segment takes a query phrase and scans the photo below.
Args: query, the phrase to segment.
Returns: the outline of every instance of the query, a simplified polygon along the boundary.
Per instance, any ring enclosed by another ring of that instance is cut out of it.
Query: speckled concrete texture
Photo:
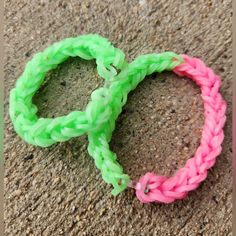
[[[5,112],[8,108],[8,95],[16,80],[23,71],[25,63],[32,58],[33,54],[61,39],[87,33],[98,33],[106,37],[116,46],[124,51],[129,61],[141,54],[170,50],[180,53],[184,53],[201,58],[219,74],[223,80],[221,91],[228,104],[223,151],[214,167],[210,170],[207,180],[195,191],[191,192],[186,199],[169,205],[159,204],[141,204],[135,196],[134,191],[130,189],[115,197],[110,194],[111,186],[104,183],[92,159],[87,152],[87,137],[83,136],[45,149],[31,146],[19,138],[14,131],[6,111],[5,115],[5,235],[28,235],[42,236],[53,235],[92,235],[117,236],[121,235],[166,236],[209,236],[225,236],[232,235],[232,209],[231,130],[232,62],[231,47],[232,43],[231,26],[232,9],[230,0],[176,0],[140,0],[112,1],[86,0],[82,1],[18,0],[13,1],[5,0]],[[150,75],[130,94],[127,104],[118,120],[111,143],[111,148],[117,153],[119,161],[124,167],[125,171],[135,180],[147,171],[155,171],[162,174],[171,175],[191,157],[199,144],[203,122],[203,108],[199,88],[189,79],[180,79],[172,73]],[[34,99],[39,108],[39,116],[50,117],[66,114],[75,109],[84,109],[92,91],[104,83],[97,73],[94,61],[88,62],[76,58],[70,59],[48,74],[46,82]]]

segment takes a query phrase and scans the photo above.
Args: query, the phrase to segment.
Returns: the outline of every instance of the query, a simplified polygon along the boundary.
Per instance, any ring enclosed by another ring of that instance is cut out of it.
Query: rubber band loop
[[[95,131],[89,131],[88,136],[89,141],[88,150],[89,154],[95,159],[95,164],[101,171],[104,181],[113,185],[112,195],[116,195],[125,190],[130,183],[130,177],[126,174],[123,173],[122,167],[118,164],[116,154],[109,149],[109,143],[111,139],[112,133],[115,127],[115,122],[127,100],[128,93],[136,88],[139,83],[145,78],[145,76],[156,72],[160,73],[165,70],[171,70],[184,61],[182,57],[172,52],[165,52],[160,54],[153,54],[143,55],[139,57],[132,62],[123,70],[121,72],[110,85],[109,89],[104,99],[107,101],[106,108],[111,114],[108,122],[100,126],[100,128]],[[101,88],[93,92],[95,94],[99,93],[104,88]]]
[[[92,107],[89,103],[87,107],[84,111],[74,111],[65,116],[58,117],[53,119],[49,118],[38,118],[36,114],[37,112],[37,108],[32,102],[32,98],[43,82],[46,74],[50,70],[55,68],[61,63],[70,57],[74,57],[78,56],[86,60],[96,59],[98,74],[106,80],[112,80],[116,74],[116,69],[121,69],[126,65],[124,53],[120,50],[114,47],[104,38],[98,35],[94,35],[84,35],[74,38],[68,38],[59,42],[58,42],[47,48],[42,52],[36,54],[31,61],[28,62],[23,73],[17,81],[16,86],[10,93],[10,109],[9,107],[10,116],[16,131],[22,139],[31,144],[43,147],[47,147],[57,142],[61,142],[69,140],[70,138],[79,136],[92,129],[104,122],[110,116],[104,117],[103,111],[104,105],[96,103],[96,107]],[[92,109],[94,115],[90,114]]]

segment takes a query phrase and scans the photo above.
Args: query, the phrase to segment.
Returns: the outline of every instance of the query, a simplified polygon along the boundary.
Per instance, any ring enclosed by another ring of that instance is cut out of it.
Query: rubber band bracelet
[[[127,179],[122,179],[122,174],[118,172],[115,176],[117,166],[106,165],[106,158],[116,155],[109,150],[109,143],[111,136],[111,130],[113,130],[115,125],[115,121],[127,99],[127,94],[136,87],[138,83],[142,81],[146,76],[154,72],[161,72],[165,70],[173,70],[173,72],[182,77],[185,76],[191,79],[200,87],[205,111],[205,122],[202,133],[200,144],[192,158],[188,160],[185,166],[177,171],[173,177],[160,176],[150,172],[141,177],[137,183],[130,181],[128,185],[136,190],[136,195],[140,201],[144,203],[155,202],[170,203],[178,199],[183,199],[189,191],[196,189],[202,181],[206,179],[207,175],[207,170],[215,164],[216,158],[221,152],[221,144],[224,138],[223,129],[226,119],[225,113],[226,111],[226,104],[219,92],[219,88],[221,84],[220,78],[200,60],[196,58],[192,58],[186,55],[177,56],[172,53],[164,53],[162,54],[152,54],[139,57],[129,64],[128,68],[118,75],[117,81],[111,84],[110,91],[112,98],[111,104],[112,108],[116,103],[116,108],[114,111],[113,120],[109,120],[111,126],[105,125],[101,126],[99,130],[95,133],[89,133],[89,141],[88,152],[94,157],[96,165],[103,170],[102,172],[104,180],[108,183],[112,179],[117,180],[116,184],[112,183],[114,188],[112,193],[115,195],[122,191],[127,183]],[[123,186],[119,189],[120,179]]]
[[[37,108],[32,102],[32,98],[41,85],[44,81],[45,76],[48,71],[55,68],[61,63],[70,57],[74,57],[78,56],[86,60],[96,59],[98,74],[106,80],[112,80],[116,74],[116,69],[121,69],[126,65],[124,53],[120,50],[114,47],[104,38],[98,35],[84,35],[74,38],[68,38],[54,44],[46,49],[42,52],[35,55],[32,60],[28,62],[23,73],[17,81],[16,86],[10,93],[10,106],[9,108],[10,116],[16,131],[22,139],[29,143],[43,147],[47,147],[57,142],[66,141],[73,137],[79,136],[92,129],[96,129],[101,123],[106,122],[106,118],[110,115],[103,112],[105,105],[97,102],[89,103],[84,111],[74,111],[67,115],[55,118],[37,118]]]
[[[191,190],[197,187],[206,177],[207,169],[214,165],[216,156],[221,152],[221,143],[223,139],[223,128],[225,121],[225,113],[226,105],[218,91],[221,79],[217,76],[198,59],[185,56],[179,56],[171,52],[141,56],[128,65],[124,59],[124,55],[119,49],[113,48],[107,40],[97,35],[86,35],[76,38],[66,39],[49,47],[42,53],[37,54],[27,65],[23,74],[18,80],[15,88],[10,92],[10,115],[17,133],[27,142],[36,145],[46,147],[56,142],[61,142],[88,132],[89,143],[88,152],[95,160],[96,166],[101,170],[104,181],[113,185],[112,195],[116,195],[133,183],[116,160],[116,155],[109,148],[109,144],[116,120],[127,100],[128,93],[132,90],[149,74],[166,70],[172,70],[181,76],[186,76],[192,79],[201,87],[206,117],[201,143],[194,157],[187,162],[186,166],[178,171],[174,177],[169,178],[162,176],[157,176],[153,173],[147,173],[135,186],[137,196],[143,202],[170,202],[182,198]],[[32,97],[43,82],[46,72],[54,68],[70,56],[79,56],[87,60],[95,58],[99,75],[107,80],[105,86],[94,91],[91,95],[91,99],[84,112],[75,111],[66,116],[58,117],[54,119],[37,118],[37,107],[32,104]],[[121,70],[120,74],[116,75],[116,68]]]

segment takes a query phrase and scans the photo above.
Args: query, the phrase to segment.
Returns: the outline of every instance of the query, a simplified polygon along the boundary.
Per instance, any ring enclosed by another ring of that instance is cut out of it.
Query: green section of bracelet
[[[118,162],[115,154],[109,148],[109,143],[115,126],[115,122],[123,107],[127,100],[128,93],[136,88],[139,83],[148,75],[156,72],[160,73],[165,70],[171,70],[183,61],[181,57],[171,52],[167,52],[160,54],[153,54],[143,55],[137,58],[130,64],[126,64],[124,53],[120,50],[114,47],[104,38],[98,35],[83,35],[76,38],[69,38],[54,44],[46,49],[42,52],[35,55],[32,60],[28,62],[23,73],[17,81],[16,86],[10,93],[10,114],[15,130],[25,141],[31,144],[43,147],[47,147],[57,142],[62,142],[81,135],[88,132],[89,141],[88,152],[94,158],[97,168],[101,170],[102,176],[105,182],[113,185],[114,188],[111,194],[116,195],[125,189],[130,181],[129,175],[123,173],[123,169]],[[91,99],[84,111],[74,111],[67,115],[55,118],[37,118],[37,107],[31,102],[34,95],[44,81],[46,73],[70,57],[78,56],[86,60],[96,59],[98,74],[107,81],[104,86],[94,91],[91,95]],[[117,76],[116,69],[122,70]]]

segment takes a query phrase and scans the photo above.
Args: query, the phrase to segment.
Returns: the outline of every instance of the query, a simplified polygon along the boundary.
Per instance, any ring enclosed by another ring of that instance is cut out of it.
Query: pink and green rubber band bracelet
[[[44,147],[87,133],[89,141],[88,152],[94,158],[96,167],[101,170],[102,176],[105,182],[113,185],[112,195],[116,195],[129,187],[135,188],[138,199],[142,202],[160,202],[169,203],[185,197],[188,192],[198,187],[201,182],[207,177],[207,170],[214,165],[216,158],[221,153],[221,144],[223,140],[223,128],[226,118],[225,113],[226,105],[219,92],[221,81],[219,77],[199,59],[168,52],[157,54],[151,54],[140,56],[129,64],[125,61],[124,53],[110,44],[107,40],[97,35],[85,35],[75,38],[66,39],[53,45],[35,56],[27,65],[23,74],[17,81],[16,86],[10,93],[10,115],[16,132],[28,143]],[[201,142],[194,156],[188,160],[185,166],[177,171],[173,177],[159,176],[150,171],[134,183],[127,174],[124,174],[123,169],[117,160],[116,154],[110,150],[109,143],[115,126],[115,122],[127,100],[128,93],[135,88],[146,76],[156,72],[160,73],[165,70],[172,71],[178,75],[190,78],[200,87],[204,104],[205,114],[205,123],[203,128]],[[53,119],[36,117],[37,108],[32,102],[32,97],[43,82],[46,73],[68,58],[70,56],[79,56],[87,60],[95,58],[99,75],[107,80],[104,86],[92,92],[90,101],[84,111],[74,111],[67,115]],[[118,68],[121,73],[116,73]]]

